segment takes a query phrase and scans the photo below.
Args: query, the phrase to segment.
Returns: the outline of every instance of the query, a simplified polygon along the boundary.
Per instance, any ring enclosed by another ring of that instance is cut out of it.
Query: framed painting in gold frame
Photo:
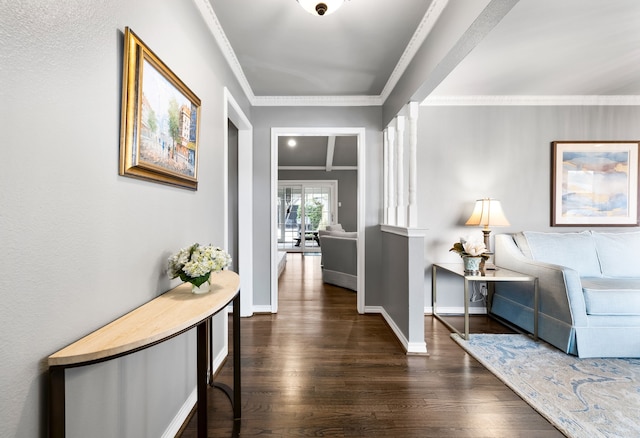
[[[124,36],[124,45],[121,128],[119,174],[196,190],[198,169],[198,139],[201,101],[127,26]]]
[[[639,141],[556,141],[552,144],[551,207],[551,226],[582,226],[586,227],[601,226],[638,226],[638,179]]]

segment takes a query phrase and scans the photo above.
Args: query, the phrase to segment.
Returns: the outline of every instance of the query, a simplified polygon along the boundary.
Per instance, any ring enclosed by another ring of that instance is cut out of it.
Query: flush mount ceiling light
[[[327,15],[332,13],[336,10],[343,4],[344,0],[297,0],[298,2],[305,10],[313,15],[320,16]]]

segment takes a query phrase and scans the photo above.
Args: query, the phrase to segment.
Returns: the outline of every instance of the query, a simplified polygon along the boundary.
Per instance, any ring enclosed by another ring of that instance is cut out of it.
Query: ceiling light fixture
[[[343,4],[344,0],[323,0],[319,1],[317,0],[297,0],[298,2],[305,10],[313,15],[322,16],[330,14],[334,12]]]
[[[295,147],[297,144],[296,140],[294,139],[289,139],[287,143],[289,147]]]

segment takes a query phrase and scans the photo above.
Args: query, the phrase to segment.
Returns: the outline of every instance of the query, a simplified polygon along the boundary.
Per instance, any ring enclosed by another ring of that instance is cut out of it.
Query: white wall
[[[36,1],[4,2],[0,19],[2,140],[0,164],[0,337],[0,437],[37,437],[45,435],[47,356],[174,286],[163,271],[166,258],[174,251],[193,242],[221,244],[224,236],[222,210],[223,160],[223,86],[227,86],[248,114],[248,106],[193,2],[158,2],[150,0],[77,1],[40,0]],[[200,143],[199,189],[195,192],[118,176],[123,29],[128,25],[202,100]],[[189,333],[151,350],[109,363],[69,373],[69,436],[160,436],[195,385],[193,356],[195,335]]]
[[[425,260],[428,268],[435,262],[459,262],[459,255],[448,252],[455,241],[471,232],[480,233],[479,228],[467,227],[463,225],[470,215],[476,199],[489,196],[501,200],[505,214],[511,223],[511,227],[494,229],[491,234],[526,230],[549,231],[575,231],[581,229],[574,227],[550,227],[550,190],[551,142],[557,140],[636,140],[640,138],[640,107],[625,106],[619,107],[606,106],[600,107],[572,106],[546,107],[505,106],[483,107],[479,106],[461,107],[434,106],[420,108],[419,123],[418,179],[419,227],[428,229],[425,240]],[[462,306],[461,284],[452,284],[450,290],[438,288],[438,306]],[[425,275],[426,306],[431,306],[431,271],[427,269]]]

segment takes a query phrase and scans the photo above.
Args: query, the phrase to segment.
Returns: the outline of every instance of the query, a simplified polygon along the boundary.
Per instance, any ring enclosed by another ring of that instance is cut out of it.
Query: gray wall
[[[454,242],[471,232],[480,233],[479,228],[464,226],[476,199],[489,196],[501,200],[505,214],[511,223],[510,227],[493,229],[492,233],[532,230],[561,232],[581,230],[576,227],[550,227],[550,182],[551,142],[557,140],[631,140],[640,138],[640,108],[630,106],[612,107],[563,106],[553,107],[500,106],[488,107],[477,106],[463,107],[421,107],[419,117],[418,187],[419,211],[419,227],[428,229],[425,241],[425,256],[427,269],[433,262],[460,262],[459,256],[448,251]],[[438,306],[456,305],[462,307],[461,285],[456,283],[457,290],[447,293],[438,287]],[[426,304],[430,307],[431,299],[430,270],[426,270],[425,277]]]
[[[166,277],[164,266],[169,254],[193,242],[222,244],[223,159],[223,86],[227,86],[247,114],[250,108],[193,2],[157,2],[152,0],[92,2],[42,0],[35,2],[3,2],[0,26],[3,143],[0,164],[0,285],[3,303],[0,309],[0,436],[28,438],[45,436],[47,356],[178,284]],[[118,176],[123,30],[127,25],[202,99],[199,188],[196,192]],[[70,436],[114,436],[159,437],[195,386],[193,357],[195,336],[190,333],[136,355],[69,373]]]
[[[254,209],[256,218],[254,225],[254,305],[271,305],[270,287],[271,221],[263,219],[270,215],[271,147],[271,127],[365,127],[366,166],[365,171],[366,184],[361,193],[365,196],[366,208],[365,214],[366,233],[366,304],[379,302],[380,231],[378,225],[381,219],[382,199],[382,158],[381,107],[255,107],[252,112],[252,119],[254,131]]]
[[[421,288],[424,267],[423,254],[424,240],[422,236],[414,236],[410,237],[382,231],[382,285],[385,292],[380,304],[404,336],[409,344],[409,352],[416,352],[411,349],[416,348],[418,344],[424,346],[424,296],[419,294],[411,293]]]
[[[342,203],[338,210],[338,222],[342,224],[343,228],[348,231],[357,231],[357,171],[350,170],[339,170],[330,172],[310,170],[298,171],[300,170],[292,171],[278,170],[278,180],[338,180],[338,201]]]

